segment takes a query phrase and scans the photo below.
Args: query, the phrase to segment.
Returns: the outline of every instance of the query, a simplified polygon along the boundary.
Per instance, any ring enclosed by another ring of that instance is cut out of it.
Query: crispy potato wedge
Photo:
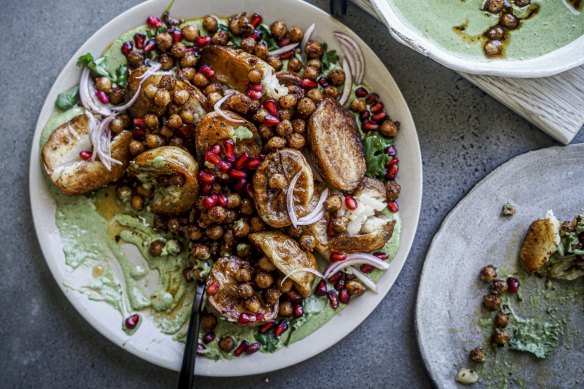
[[[280,271],[294,281],[295,288],[305,299],[311,294],[311,286],[314,279],[315,275],[306,271],[293,273],[292,272],[300,268],[308,268],[317,269],[317,264],[316,260],[312,254],[304,252],[300,247],[297,242],[283,233],[278,231],[273,231],[269,232],[261,232],[250,234],[249,238],[252,243],[261,250]]]
[[[344,233],[329,239],[328,246],[331,251],[346,253],[354,253],[363,252],[365,253],[381,249],[391,237],[393,234],[393,230],[396,222],[392,220],[383,225],[381,230],[365,234],[351,235]]]
[[[557,250],[556,237],[556,230],[553,223],[549,218],[536,220],[531,224],[521,246],[520,255],[520,261],[525,271],[531,273],[542,269],[547,263],[551,255]]]
[[[316,166],[319,172],[330,187],[343,191],[351,191],[355,189],[365,176],[366,166],[362,142],[357,130],[357,126],[352,114],[344,108],[334,99],[326,98],[319,104],[309,120],[307,135],[308,144]]]
[[[229,256],[218,259],[214,264],[207,279],[207,288],[216,281],[219,282],[219,288],[216,293],[208,296],[207,305],[214,314],[230,322],[238,323],[239,318],[242,313],[256,315],[245,308],[244,301],[238,294],[238,284],[235,277],[238,270],[246,265],[249,266],[246,262],[235,256]],[[267,304],[258,290],[254,291],[255,296],[260,302],[260,308],[258,312],[264,315],[264,319],[253,322],[245,325],[254,326],[259,326],[271,321],[277,316],[279,305],[279,301],[272,305]]]
[[[42,157],[45,170],[60,192],[70,196],[84,194],[100,188],[119,179],[124,173],[131,158],[129,150],[129,145],[132,139],[132,134],[128,131],[123,131],[115,137],[112,143],[112,157],[120,161],[123,165],[113,164],[110,172],[99,160],[91,161],[81,160],[78,154],[82,151],[91,151],[92,147],[89,138],[89,119],[84,113],[75,117],[69,122],[62,125],[55,129],[42,149]],[[69,125],[79,136],[78,140],[69,129]]]
[[[269,154],[260,165],[254,176],[253,183],[255,204],[259,215],[265,223],[275,228],[280,228],[292,225],[287,209],[287,194],[290,183],[294,176],[300,171],[302,172],[294,187],[294,207],[297,216],[301,217],[309,213],[309,206],[313,197],[314,189],[314,182],[312,171],[302,153],[293,149],[280,149]],[[277,174],[281,176],[286,180],[286,186],[282,188],[271,188],[269,179]]]
[[[198,183],[197,179],[198,169],[198,164],[188,152],[178,147],[170,146],[164,146],[148,150],[140,154],[130,163],[129,174],[135,176],[143,182],[152,184],[154,188],[154,195],[150,203],[151,210],[155,214],[171,215],[183,213],[190,210],[196,199],[198,194]],[[156,178],[161,175],[181,174],[185,179],[183,187],[171,186],[164,187],[156,185]]]
[[[254,158],[260,155],[262,148],[261,138],[257,129],[253,124],[237,114],[230,111],[224,111],[236,120],[244,120],[244,123],[238,123],[232,122],[224,118],[215,112],[211,112],[205,115],[198,124],[195,130],[195,138],[197,157],[200,163],[203,163],[205,154],[214,144],[221,144],[223,140],[230,139],[234,139],[235,145],[235,151],[238,156],[245,152]],[[235,136],[236,132],[239,127],[245,127],[251,132],[252,137],[248,139],[239,139]]]

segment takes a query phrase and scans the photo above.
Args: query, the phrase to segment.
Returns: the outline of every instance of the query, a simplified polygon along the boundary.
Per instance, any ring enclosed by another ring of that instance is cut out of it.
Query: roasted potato
[[[342,191],[352,191],[357,187],[365,176],[366,166],[362,142],[357,130],[357,126],[353,115],[339,104],[335,99],[327,98],[319,104],[309,120],[307,134],[308,145],[317,169],[329,186]]]
[[[148,150],[138,155],[130,164],[128,171],[129,174],[137,177],[144,183],[153,185],[154,189],[154,196],[150,203],[151,211],[155,214],[171,215],[176,214],[180,214],[190,210],[196,199],[198,194],[198,183],[197,179],[198,169],[198,164],[188,152],[180,148],[172,146],[164,146]],[[182,187],[174,186],[161,187],[156,184],[156,178],[161,175],[173,175],[178,173],[184,177],[184,183]]]
[[[61,192],[68,196],[84,194],[100,188],[119,179],[124,173],[131,158],[129,150],[129,145],[132,139],[132,134],[128,131],[123,131],[116,136],[112,143],[112,158],[116,159],[123,164],[112,164],[111,172],[98,159],[94,161],[81,159],[78,154],[83,151],[91,151],[92,147],[89,138],[89,119],[84,113],[75,117],[69,122],[62,125],[55,129],[42,149],[42,155],[45,171]],[[69,129],[69,125],[79,136],[78,140]]]
[[[520,253],[520,261],[525,271],[531,273],[543,269],[549,260],[551,255],[557,250],[557,239],[558,229],[551,216],[544,219],[540,219],[536,220],[531,224],[523,241]]]
[[[281,71],[276,73],[276,76],[282,85],[300,85],[302,78],[298,73],[290,71]]]
[[[302,251],[297,242],[283,233],[277,231],[265,232],[254,233],[249,236],[250,241],[263,252],[266,257],[275,265],[277,269],[294,281],[295,287],[304,299],[310,295],[312,282],[315,278],[314,274],[307,272],[292,272],[300,268],[308,268],[317,269],[317,264],[313,254]]]
[[[314,182],[312,171],[302,153],[293,149],[281,149],[269,154],[260,165],[254,177],[253,182],[256,208],[263,221],[274,228],[279,228],[291,225],[291,221],[287,209],[287,198],[290,182],[298,172],[302,172],[294,187],[294,207],[297,217],[301,217],[309,213],[309,205],[313,197],[314,189]],[[282,188],[272,186],[272,181],[275,177],[280,177],[284,182]]]
[[[362,252],[366,253],[381,249],[392,236],[395,223],[394,219],[386,222],[388,223],[383,225],[381,230],[363,234],[351,235],[343,233],[329,239],[328,246],[331,251],[345,253],[355,253]]]
[[[245,300],[241,298],[238,290],[239,286],[236,277],[237,271],[248,264],[244,261],[236,256],[229,256],[218,259],[214,264],[207,279],[207,290],[210,290],[211,285],[217,282],[219,283],[219,287],[216,292],[212,294],[208,293],[207,305],[214,314],[230,322],[238,323],[241,314],[244,313],[252,315],[259,313],[264,315],[263,320],[257,320],[246,325],[254,326],[258,326],[271,321],[277,316],[279,305],[279,301],[270,306],[258,291],[254,289],[253,295],[260,303],[260,307],[258,312],[254,313],[245,308]]]
[[[237,155],[247,152],[250,156],[255,157],[260,155],[262,148],[261,138],[257,129],[254,125],[237,114],[229,111],[225,111],[228,115],[236,120],[241,120],[243,123],[229,121],[215,112],[211,112],[205,115],[198,124],[195,131],[195,140],[197,157],[202,164],[206,151],[215,144],[221,144],[224,139],[234,139],[235,147],[235,151]],[[241,139],[237,138],[236,133],[239,127],[245,127],[252,134],[251,138],[245,139]]]

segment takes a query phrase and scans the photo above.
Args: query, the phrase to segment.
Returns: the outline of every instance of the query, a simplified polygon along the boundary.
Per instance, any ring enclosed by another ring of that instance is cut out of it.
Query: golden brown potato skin
[[[531,273],[542,269],[546,265],[551,255],[557,250],[556,239],[553,225],[549,219],[538,219],[531,224],[525,237],[520,252],[520,260],[523,267],[526,272]]]
[[[215,315],[228,321],[237,323],[241,313],[256,315],[244,308],[244,300],[239,297],[238,290],[238,284],[235,277],[238,270],[244,266],[244,261],[235,256],[221,257],[215,262],[207,279],[207,287],[216,280],[220,283],[220,287],[218,291],[212,295],[208,295],[207,305]],[[246,324],[252,326],[258,326],[266,323],[274,319],[277,315],[279,304],[278,302],[271,306],[266,303],[258,291],[254,289],[254,295],[260,302],[260,309],[258,313],[264,314],[264,320]]]
[[[329,239],[328,249],[336,252],[347,253],[369,252],[381,249],[392,236],[395,224],[397,223],[393,219],[384,226],[383,230],[372,232],[367,234],[349,235],[345,233],[341,234]]]
[[[332,188],[344,191],[352,191],[357,187],[365,176],[366,166],[362,142],[357,130],[357,126],[353,115],[345,109],[334,99],[326,98],[318,106],[309,119],[307,134],[308,145],[317,168],[325,180]]]
[[[317,265],[316,260],[312,254],[304,252],[297,243],[297,242],[283,233],[278,231],[272,231],[270,232],[264,232],[254,233],[249,236],[250,241],[257,247],[261,249],[270,260],[280,271],[294,281],[296,288],[303,298],[307,298],[311,293],[311,285],[316,275],[308,272],[298,272],[291,274],[293,270],[300,268],[307,268],[317,269]]]
[[[54,182],[60,192],[69,196],[85,194],[118,180],[124,173],[131,158],[129,150],[129,145],[132,139],[132,134],[128,131],[123,131],[112,141],[112,158],[119,160],[123,165],[113,164],[110,172],[99,160],[91,161],[80,160],[64,169],[59,178]],[[87,137],[89,133],[89,119],[84,113],[75,117],[69,122],[62,125],[55,129],[42,149],[42,155],[45,171],[51,179],[54,171],[59,165],[59,160],[68,152],[74,149],[79,142],[66,127],[70,124],[80,137]]]

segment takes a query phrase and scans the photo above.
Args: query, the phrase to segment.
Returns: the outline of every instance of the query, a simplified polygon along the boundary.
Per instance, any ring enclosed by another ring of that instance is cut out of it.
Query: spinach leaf
[[[328,70],[331,66],[331,65],[336,64],[339,60],[339,58],[335,50],[328,51],[328,44],[324,43],[321,45],[324,52],[322,59],[322,62],[324,71]]]
[[[77,104],[78,98],[79,87],[75,87],[70,89],[59,94],[56,103],[57,107],[64,111],[68,110],[72,108]]]
[[[129,71],[127,66],[123,64],[121,65],[120,65],[116,71],[116,82],[120,87],[125,88],[127,84],[127,82],[129,75]]]
[[[278,348],[278,344],[280,340],[271,332],[268,332],[263,334],[258,332],[255,336],[255,339],[262,345],[262,349],[269,352],[273,352],[277,350]]]
[[[265,25],[261,24],[256,28],[263,32],[262,40],[264,40],[268,45],[268,50],[271,51],[278,49],[279,47],[276,40],[273,36],[269,28]]]
[[[86,53],[78,58],[77,62],[77,66],[85,66],[92,70],[93,73],[99,76],[107,77],[111,79],[111,77],[105,65],[105,57],[101,57],[96,60],[95,61],[91,53]]]
[[[367,167],[367,176],[373,178],[382,179],[386,173],[386,164],[393,158],[384,151],[393,143],[393,140],[378,133],[370,133],[363,138],[364,151]]]

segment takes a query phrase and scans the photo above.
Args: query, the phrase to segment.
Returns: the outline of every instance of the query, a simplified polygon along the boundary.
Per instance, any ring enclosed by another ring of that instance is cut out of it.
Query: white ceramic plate
[[[370,0],[377,13],[386,24],[392,36],[401,43],[409,47],[451,69],[465,73],[520,78],[531,78],[551,76],[584,64],[584,35],[569,44],[545,55],[525,60],[498,60],[484,61],[484,58],[474,60],[454,54],[448,51],[418,30],[413,28],[402,18],[391,0]]]
[[[570,146],[547,148],[518,156],[495,170],[475,187],[450,213],[435,236],[427,255],[420,282],[416,310],[416,327],[421,353],[432,380],[440,388],[461,388],[465,386],[456,383],[457,364],[467,367],[474,367],[469,360],[469,352],[474,347],[483,346],[488,353],[489,363],[496,362],[495,356],[482,339],[484,335],[477,323],[481,315],[481,302],[488,289],[477,277],[482,266],[492,263],[503,273],[517,268],[519,248],[531,221],[543,217],[548,209],[552,209],[559,220],[570,220],[584,209],[584,144]],[[509,362],[510,379],[519,379],[522,383],[512,387],[542,388],[563,387],[582,387],[575,381],[582,378],[584,354],[584,337],[581,333],[570,336],[560,336],[560,343],[544,362],[527,353],[507,352],[498,363]],[[551,300],[543,299],[537,305],[529,298],[544,281],[534,278],[523,285],[524,305],[516,304],[518,313],[526,318],[539,317],[544,309],[537,306]],[[584,313],[581,302],[568,301],[562,305],[553,305],[560,317],[565,317],[570,328],[584,328]],[[584,280],[580,279],[571,283],[553,282],[554,287],[583,291]],[[506,201],[516,206],[517,213],[511,218],[501,216],[501,207]],[[503,387],[501,382],[491,387]],[[485,381],[476,386],[485,387]]]
[[[196,374],[211,376],[237,376],[262,373],[286,367],[309,358],[328,348],[347,335],[369,315],[384,297],[394,283],[406,259],[415,235],[421,204],[422,182],[422,166],[419,146],[415,127],[406,103],[398,87],[385,67],[370,49],[350,30],[321,10],[301,1],[247,0],[235,2],[227,0],[200,1],[176,0],[172,10],[172,15],[184,18],[192,18],[209,14],[228,15],[243,11],[262,13],[266,21],[284,19],[287,23],[306,27],[314,21],[317,27],[313,37],[329,43],[329,47],[338,48],[332,32],[341,30],[360,42],[368,66],[364,81],[380,94],[392,118],[401,122],[401,130],[397,142],[400,158],[400,175],[398,179],[403,188],[400,203],[403,230],[400,248],[389,269],[379,282],[379,295],[369,293],[351,303],[347,308],[310,336],[274,354],[260,353],[228,361],[215,362],[202,358],[196,364]],[[38,120],[31,153],[30,176],[30,193],[33,216],[38,238],[48,265],[55,279],[67,297],[83,317],[108,339],[132,353],[155,364],[178,371],[182,355],[183,345],[160,333],[147,316],[139,330],[132,336],[126,336],[121,329],[122,317],[106,304],[91,301],[85,296],[64,287],[64,281],[72,274],[65,264],[63,246],[55,221],[55,204],[44,180],[39,157],[39,139],[41,131],[52,111],[58,93],[78,84],[79,70],[74,66],[78,56],[89,51],[95,54],[103,52],[110,42],[126,31],[143,23],[149,15],[160,15],[167,4],[167,0],[153,0],[138,5],[115,18],[99,30],[78,50],[59,75],[46,100]]]

